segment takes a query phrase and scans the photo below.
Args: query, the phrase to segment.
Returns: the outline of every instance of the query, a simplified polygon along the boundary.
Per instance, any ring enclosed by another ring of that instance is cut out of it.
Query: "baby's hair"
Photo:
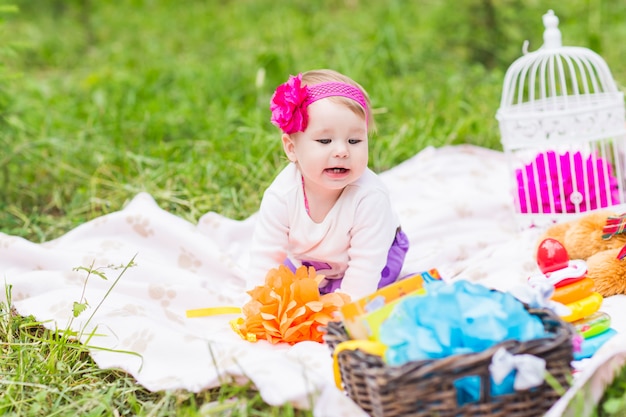
[[[359,84],[350,78],[336,71],[328,69],[320,69],[304,72],[302,75],[302,85],[313,85],[328,82],[340,82],[351,85],[358,88],[362,92],[368,107],[367,112],[357,103],[355,101],[345,97],[337,96],[328,97],[330,100],[344,105],[356,114],[364,118],[364,120],[367,116],[367,124],[369,132],[375,132],[376,128],[372,112],[370,99],[365,89]]]

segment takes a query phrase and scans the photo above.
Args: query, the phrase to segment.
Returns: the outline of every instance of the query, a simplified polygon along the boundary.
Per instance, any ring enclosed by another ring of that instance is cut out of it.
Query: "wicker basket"
[[[529,390],[494,396],[490,396],[490,374],[488,369],[493,355],[500,346],[513,354],[530,354],[546,360],[546,369],[565,390],[571,382],[572,340],[573,328],[549,310],[528,310],[532,314],[538,316],[551,336],[524,342],[511,340],[502,342],[480,353],[454,355],[443,359],[416,361],[399,366],[388,366],[378,356],[365,353],[359,349],[342,351],[338,355],[339,367],[344,388],[349,397],[372,417],[411,417],[426,416],[453,417],[462,416],[519,417],[542,416],[561,396],[547,383]],[[478,376],[481,381],[481,399],[477,402],[458,405],[454,381],[467,376]],[[350,340],[341,322],[330,322],[326,329],[325,339],[332,352],[339,343]]]

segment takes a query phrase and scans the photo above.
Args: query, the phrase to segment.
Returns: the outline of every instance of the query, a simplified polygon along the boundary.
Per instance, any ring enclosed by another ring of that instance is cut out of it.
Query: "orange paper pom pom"
[[[324,276],[317,274],[314,268],[302,266],[297,269],[295,275],[287,266],[281,265],[276,269],[270,270],[266,276],[265,285],[256,287],[247,293],[253,298],[242,309],[244,318],[239,318],[233,325],[234,330],[238,332],[242,338],[251,341],[264,339],[274,344],[281,342],[292,344],[302,341],[312,341],[323,342],[323,334],[319,328],[335,318],[334,314],[342,306],[351,301],[347,294],[335,293],[320,295],[318,283]]]

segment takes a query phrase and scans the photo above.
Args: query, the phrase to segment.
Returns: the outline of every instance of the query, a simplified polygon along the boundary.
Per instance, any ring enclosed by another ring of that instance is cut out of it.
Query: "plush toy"
[[[553,225],[539,238],[538,244],[548,237],[559,241],[565,248],[571,260],[580,259],[587,261],[587,277],[593,278],[595,286],[595,291],[605,297],[617,294],[626,294],[626,251],[626,215],[603,210],[589,213],[573,220]]]

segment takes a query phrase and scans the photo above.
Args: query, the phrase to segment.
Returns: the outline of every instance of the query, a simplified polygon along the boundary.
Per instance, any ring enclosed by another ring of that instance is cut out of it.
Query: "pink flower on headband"
[[[285,133],[289,134],[305,130],[308,122],[308,113],[304,104],[308,96],[308,87],[301,85],[302,77],[302,73],[295,76],[290,76],[287,82],[278,86],[272,97],[270,105],[270,109],[272,113],[271,122]]]

